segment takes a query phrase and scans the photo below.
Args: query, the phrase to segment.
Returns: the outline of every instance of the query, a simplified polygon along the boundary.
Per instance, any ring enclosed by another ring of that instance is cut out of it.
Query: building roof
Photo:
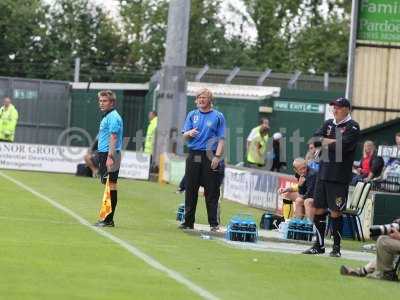
[[[107,89],[114,90],[148,90],[149,88],[149,84],[147,83],[111,83],[95,82],[91,82],[90,84],[87,82],[71,82],[70,85],[71,85],[73,89],[78,89],[103,90]]]
[[[237,99],[260,100],[272,97],[279,97],[281,88],[279,87],[253,86],[241,85],[227,84],[223,84],[200,82],[189,82],[187,89],[187,94],[193,96],[202,88],[206,88],[210,90],[216,98],[220,97],[225,98]]]
[[[398,126],[400,122],[400,118],[397,118],[390,120],[361,130],[361,134],[367,134],[372,132],[376,132],[387,128],[391,126]]]
[[[217,97],[233,99],[237,99],[260,100],[272,97],[279,97],[281,89],[280,87],[252,86],[244,85],[224,84],[200,82],[188,82],[187,91],[187,95],[194,96],[201,88],[206,88],[212,91],[214,97]],[[93,90],[101,90],[105,89],[116,90],[149,90],[149,83],[138,84],[136,83],[113,83],[91,82],[92,83],[84,82],[71,82],[72,89],[79,89],[84,90],[88,89]]]

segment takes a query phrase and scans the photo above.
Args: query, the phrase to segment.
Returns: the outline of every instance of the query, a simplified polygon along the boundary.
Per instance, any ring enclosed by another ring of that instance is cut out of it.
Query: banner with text
[[[251,176],[250,172],[244,170],[240,170],[226,167],[225,171],[224,184],[224,198],[246,205],[250,204],[249,203],[250,195],[250,186]]]
[[[359,6],[358,29],[357,36],[357,40],[382,42],[389,43],[391,42],[400,43],[400,0],[361,0]]]
[[[249,204],[250,206],[259,208],[275,212],[278,206],[278,192],[277,194],[279,180],[278,177],[271,174],[253,173],[251,177],[251,190]]]
[[[88,148],[80,147],[59,146],[51,145],[29,144],[11,143],[0,143],[0,168],[7,169],[26,170],[52,172],[70,173],[74,174],[76,172],[77,164],[83,162],[83,158]],[[149,176],[150,156],[141,152],[123,151],[120,172],[120,177],[139,179],[143,179],[147,180]]]

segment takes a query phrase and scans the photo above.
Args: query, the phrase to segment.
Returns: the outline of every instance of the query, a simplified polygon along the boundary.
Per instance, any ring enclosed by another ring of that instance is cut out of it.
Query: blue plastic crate
[[[252,242],[257,242],[258,238],[258,232],[256,222],[254,218],[250,215],[243,214],[233,215],[227,227],[226,235],[226,239],[231,241]]]
[[[314,233],[313,231],[313,227],[312,223],[306,222],[302,220],[297,219],[293,219],[289,221],[288,225],[286,238],[289,239],[300,240],[311,241]]]

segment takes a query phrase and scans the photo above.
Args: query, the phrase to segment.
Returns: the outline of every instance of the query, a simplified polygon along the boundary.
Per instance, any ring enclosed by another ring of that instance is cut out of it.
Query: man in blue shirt
[[[116,102],[116,94],[109,90],[103,90],[98,93],[99,105],[100,109],[103,114],[99,129],[98,138],[98,146],[99,168],[100,177],[103,184],[105,184],[108,176],[109,180],[112,212],[103,220],[98,221],[94,226],[105,227],[114,227],[114,223],[113,218],[117,203],[117,182],[121,160],[121,152],[123,140],[123,124],[122,119],[118,112],[115,110]]]
[[[186,177],[185,204],[185,220],[180,226],[181,229],[193,229],[198,196],[199,185],[203,185],[209,223],[212,231],[216,231],[219,229],[218,218],[218,202],[220,194],[221,174],[223,171],[223,164],[222,157],[224,149],[225,129],[225,120],[222,113],[214,109],[212,104],[213,98],[211,91],[207,89],[202,89],[197,93],[196,100],[197,109],[188,113],[182,130],[183,136],[187,143],[189,150],[189,154],[186,161],[186,167],[185,171]]]

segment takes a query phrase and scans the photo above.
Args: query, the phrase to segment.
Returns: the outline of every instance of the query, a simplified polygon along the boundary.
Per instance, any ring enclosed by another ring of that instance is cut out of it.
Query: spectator
[[[157,113],[156,111],[150,111],[148,115],[149,124],[147,128],[144,149],[144,153],[151,155],[153,154],[153,150],[154,146],[156,132],[158,120]]]
[[[305,157],[306,162],[309,167],[317,171],[319,170],[319,156],[321,149],[321,144],[319,141],[315,141],[312,139],[311,139],[308,144],[308,150]]]
[[[258,135],[261,129],[263,130],[267,130],[267,134],[264,137],[266,145],[269,137],[268,134],[270,128],[269,125],[269,120],[266,118],[261,118],[259,123],[260,125],[252,129],[250,133],[247,138],[247,146],[246,148],[248,153],[250,145],[250,144],[253,139]]]
[[[400,253],[400,232],[393,228],[389,235],[383,235],[379,236],[376,246],[377,249],[376,254],[376,259],[364,266],[359,268],[353,268],[346,266],[341,266],[340,271],[341,275],[345,275],[361,277],[366,277],[376,279],[380,279],[392,281],[398,281],[398,277],[395,268],[394,270],[395,261]],[[398,223],[399,219],[392,222]]]
[[[286,166],[286,162],[281,162],[280,157],[280,145],[283,135],[279,132],[273,134],[273,141],[272,145],[273,151],[273,160],[272,165],[270,171],[274,171],[279,172],[282,167],[285,166]]]
[[[353,168],[353,176],[351,184],[356,185],[360,181],[369,181],[374,178],[379,177],[382,171],[384,164],[383,158],[376,156],[376,147],[372,141],[368,140],[364,142],[363,149],[363,155],[361,159],[357,168]]]
[[[295,202],[295,209],[294,213],[296,218],[303,218],[305,215],[311,222],[314,216],[313,195],[315,187],[316,179],[317,172],[308,166],[305,159],[301,158],[296,158],[293,163],[293,167],[296,173],[295,176],[298,181],[298,186],[295,187],[281,188],[277,192],[284,198]]]
[[[0,107],[0,141],[7,142],[13,142],[14,140],[15,132],[18,119],[18,112],[12,102],[11,97],[7,96],[3,98],[3,106]]]
[[[247,167],[260,168],[265,166],[265,153],[267,148],[268,134],[268,129],[264,127],[260,127],[259,132],[256,133],[253,137],[248,147],[247,161],[246,165]]]
[[[385,164],[385,168],[386,167],[396,164],[399,164],[400,162],[400,160],[398,158],[392,157],[386,157],[384,160]],[[400,132],[397,132],[395,136],[395,145],[393,146],[397,146],[397,149],[400,150]]]

